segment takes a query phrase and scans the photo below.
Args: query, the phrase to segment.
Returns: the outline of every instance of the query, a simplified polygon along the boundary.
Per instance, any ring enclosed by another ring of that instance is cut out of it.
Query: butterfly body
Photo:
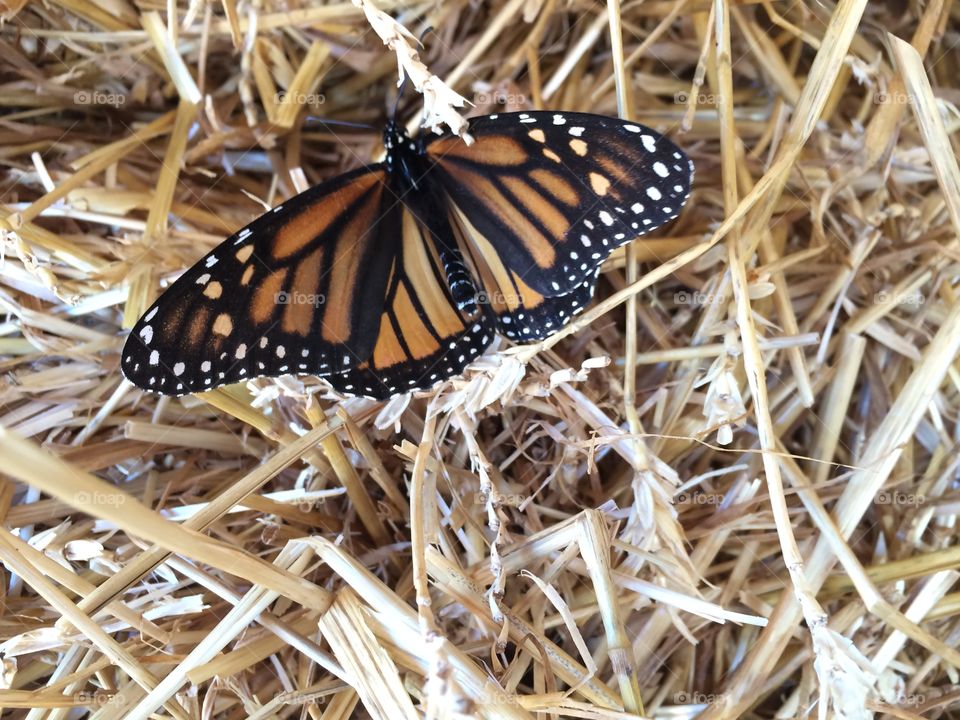
[[[431,240],[435,248],[446,279],[446,283],[457,309],[465,312],[468,317],[475,317],[479,311],[476,301],[477,290],[459,249],[451,242],[452,234],[443,219],[444,208],[435,200],[442,194],[442,189],[435,186],[430,173],[431,166],[422,137],[411,139],[403,128],[391,120],[386,126],[383,133],[383,142],[386,153],[384,166],[391,179],[396,194],[430,229]]]
[[[385,161],[329,179],[271,210],[221,244],[178,279],[135,326],[123,350],[121,366],[126,377],[142,388],[168,394],[195,392],[261,375],[312,374],[323,377],[342,393],[380,398],[433,385],[459,373],[489,345],[498,332],[520,343],[540,339],[554,333],[591,300],[600,266],[612,250],[676,216],[689,193],[692,165],[677,147],[648,128],[608,117],[576,113],[531,112],[488,116],[471,120],[472,145],[455,136],[410,137],[392,121],[384,130]]]

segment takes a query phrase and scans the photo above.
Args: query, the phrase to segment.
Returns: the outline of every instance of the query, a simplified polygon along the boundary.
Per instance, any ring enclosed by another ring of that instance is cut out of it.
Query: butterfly
[[[392,120],[383,131],[386,160],[329,179],[277,206],[217,246],[168,288],[133,327],[121,355],[122,374],[140,389],[178,396],[260,376],[299,374],[320,376],[341,393],[383,399],[413,390],[426,389],[459,374],[493,342],[497,332],[520,344],[546,338],[564,325],[592,300],[600,266],[613,250],[675,218],[689,196],[694,165],[674,143],[647,127],[615,118],[585,113],[534,111],[483,116],[470,120],[471,145],[456,135],[409,136]]]

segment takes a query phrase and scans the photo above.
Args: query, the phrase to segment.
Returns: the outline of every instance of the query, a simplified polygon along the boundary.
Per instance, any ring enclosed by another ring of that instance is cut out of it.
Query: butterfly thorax
[[[391,120],[385,126],[383,134],[383,141],[386,152],[385,164],[389,173],[398,176],[413,188],[418,188],[416,164],[416,160],[422,151],[417,142],[410,138],[403,127]]]

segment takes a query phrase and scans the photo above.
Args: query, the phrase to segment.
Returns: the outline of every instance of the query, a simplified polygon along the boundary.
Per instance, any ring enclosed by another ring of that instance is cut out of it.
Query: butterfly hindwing
[[[581,283],[565,294],[546,296],[531,288],[518,273],[508,268],[501,256],[494,251],[492,245],[473,225],[457,207],[450,209],[451,224],[455,237],[479,286],[478,299],[485,311],[495,319],[497,330],[512,340],[520,343],[543,339],[556,331],[584,309],[593,296],[600,266],[593,269]]]
[[[610,117],[580,113],[532,112],[492,115],[471,120],[470,131],[474,141],[470,146],[457,137],[432,138],[426,142],[426,154],[433,164],[434,182],[446,193],[459,218],[468,221],[472,235],[485,237],[488,247],[475,250],[494,255],[532,289],[543,296],[565,295],[582,284],[614,249],[676,217],[690,191],[692,165],[686,156],[670,141],[649,128]]]
[[[134,327],[123,350],[121,366],[126,377],[140,387],[170,394],[195,392],[257,376],[305,373],[326,376],[344,372],[368,359],[375,344],[394,252],[393,230],[400,213],[383,168],[375,165],[323,182],[270,211],[222,243],[186,272],[157,300]]]
[[[499,331],[514,342],[523,343],[545,339],[567,324],[578,314],[583,311],[592,299],[595,291],[599,268],[595,268],[582,283],[564,295],[546,296],[541,295],[527,286],[513,274],[513,280],[518,291],[513,302],[504,302],[501,306],[491,302]]]
[[[343,392],[382,398],[415,389],[428,388],[447,378],[458,374],[492,342],[495,331],[489,318],[479,311],[470,313],[457,306],[450,288],[450,264],[455,258],[441,257],[441,250],[450,249],[452,234],[442,217],[418,205],[416,210],[404,205],[398,222],[397,253],[391,271],[376,344],[368,361],[340,376],[328,377],[327,381]]]

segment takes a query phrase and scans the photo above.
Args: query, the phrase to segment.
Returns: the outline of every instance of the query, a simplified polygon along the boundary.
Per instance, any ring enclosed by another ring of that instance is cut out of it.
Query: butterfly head
[[[419,152],[417,143],[408,136],[403,126],[392,120],[386,124],[383,134],[383,141],[386,152],[386,163],[389,171],[397,170],[405,177],[411,177],[412,168],[415,164],[411,156],[418,154]]]
[[[384,146],[388,154],[395,153],[400,149],[410,145],[411,141],[403,127],[392,120],[386,124],[383,133],[383,138]]]

